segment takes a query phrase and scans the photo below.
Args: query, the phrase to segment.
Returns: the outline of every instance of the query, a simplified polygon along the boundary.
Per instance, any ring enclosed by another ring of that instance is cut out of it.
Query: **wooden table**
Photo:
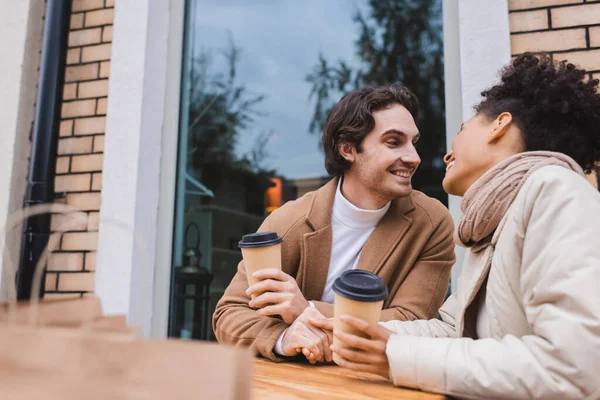
[[[446,396],[394,387],[387,379],[371,374],[355,372],[333,365],[314,366],[309,364],[291,363],[275,363],[262,359],[257,359],[255,363],[253,396],[253,400],[342,399],[379,399],[442,400]]]

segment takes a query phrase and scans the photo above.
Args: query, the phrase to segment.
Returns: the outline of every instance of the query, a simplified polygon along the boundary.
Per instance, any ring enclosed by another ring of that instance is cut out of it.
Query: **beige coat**
[[[448,210],[438,201],[414,190],[411,196],[395,200],[365,244],[359,260],[358,268],[376,273],[386,284],[390,294],[384,305],[381,320],[385,321],[394,319],[405,320],[428,319],[436,316],[446,294],[451,268],[455,261],[454,250],[452,239],[453,223]],[[333,305],[320,302],[327,279],[332,243],[331,215],[338,180],[333,180],[322,188],[286,204],[268,217],[259,230],[264,231],[274,231],[283,236],[282,251],[282,270],[295,278],[306,299],[313,301],[317,309],[327,317],[333,316]],[[213,318],[213,327],[219,343],[250,346],[263,356],[276,360],[273,349],[279,336],[288,325],[279,319],[259,316],[248,304],[249,298],[244,292],[248,287],[244,265],[241,261],[237,273],[217,305]]]
[[[600,195],[580,176],[568,169],[550,165],[533,173],[521,190],[494,235],[493,246],[478,254],[467,252],[457,290],[440,309],[443,321],[389,322],[383,325],[399,333],[390,338],[387,348],[391,377],[395,384],[448,394],[461,398],[484,399],[567,399],[600,398]],[[476,340],[477,293],[487,278],[486,303],[491,338]]]

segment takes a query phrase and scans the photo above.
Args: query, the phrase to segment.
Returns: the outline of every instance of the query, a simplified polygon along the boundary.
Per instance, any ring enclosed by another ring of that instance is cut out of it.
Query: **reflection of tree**
[[[312,84],[311,97],[315,99],[315,108],[310,127],[311,132],[319,132],[333,104],[342,94],[366,85],[381,85],[399,81],[408,86],[420,99],[420,117],[418,123],[422,136],[419,152],[423,160],[422,168],[435,167],[445,149],[445,126],[444,103],[442,19],[441,0],[369,0],[368,4],[369,10],[367,14],[357,11],[354,18],[359,28],[359,37],[355,44],[358,56],[363,64],[355,69],[345,61],[331,62],[321,55],[316,66],[306,79]],[[419,186],[420,173],[416,177],[415,186]]]
[[[268,157],[265,147],[272,133],[262,133],[257,135],[253,147],[242,157],[237,156],[235,151],[238,138],[243,134],[248,134],[259,116],[264,115],[257,109],[266,96],[250,93],[244,84],[237,83],[237,68],[241,51],[231,43],[227,49],[218,53],[226,58],[226,73],[213,72],[213,52],[204,50],[194,60],[190,78],[190,92],[188,138],[188,170],[212,190],[217,192],[220,186],[226,182],[240,185],[246,187],[247,195],[244,210],[260,214],[264,211],[264,191],[270,184],[268,178],[274,173],[266,169],[265,162]],[[219,202],[218,196],[214,201]]]
[[[240,52],[232,43],[230,48],[220,53],[226,58],[228,70],[226,74],[218,73],[213,74],[211,70],[212,58],[212,53],[204,50],[194,61],[191,77],[191,86],[189,118],[189,146],[192,164],[196,166],[208,163],[234,164],[236,162],[235,149],[238,136],[243,130],[248,129],[260,113],[256,108],[264,99],[264,95],[249,94],[245,86],[237,83],[236,78],[236,70]]]

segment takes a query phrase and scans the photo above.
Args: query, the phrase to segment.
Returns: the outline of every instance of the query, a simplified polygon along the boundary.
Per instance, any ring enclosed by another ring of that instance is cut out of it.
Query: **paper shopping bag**
[[[132,335],[95,332],[73,329],[2,325],[0,329],[0,397],[13,400],[55,399],[59,400],[103,400],[107,399],[124,400],[200,399],[207,400],[250,400],[253,363],[253,355],[250,349],[226,347],[206,342],[171,340],[141,340]]]
[[[40,300],[39,302],[23,301],[12,305],[7,303],[0,304],[0,323],[8,322],[20,324],[26,324],[30,323],[43,326],[48,325],[53,326],[76,327],[88,322],[102,318],[102,309],[100,300],[95,296],[87,296],[81,298],[67,299]]]

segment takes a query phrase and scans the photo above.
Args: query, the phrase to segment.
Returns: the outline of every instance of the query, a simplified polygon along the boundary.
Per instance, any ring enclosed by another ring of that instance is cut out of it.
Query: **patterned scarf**
[[[493,234],[523,185],[533,172],[545,166],[554,165],[562,166],[583,175],[583,170],[574,160],[564,154],[547,151],[522,152],[503,161],[489,170],[468,189],[461,202],[462,217],[455,235],[455,242],[462,246],[471,248],[472,252],[478,252],[484,249],[490,244]]]

